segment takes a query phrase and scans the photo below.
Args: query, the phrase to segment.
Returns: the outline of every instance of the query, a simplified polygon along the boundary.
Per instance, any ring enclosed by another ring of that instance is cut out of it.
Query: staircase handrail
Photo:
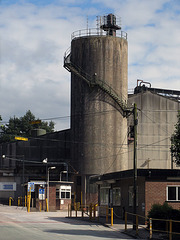
[[[83,77],[84,80],[91,86],[99,86],[102,90],[106,92],[120,105],[124,112],[125,111],[127,110],[127,105],[126,100],[125,100],[122,98],[120,98],[116,91],[108,84],[103,80],[99,79],[94,75],[94,77],[93,77],[86,72],[80,67],[71,62],[70,58],[71,56],[71,50],[72,49],[68,48],[64,55],[64,66],[68,67],[71,71],[72,70],[76,73],[77,70],[77,74]],[[74,70],[73,69],[74,67]]]

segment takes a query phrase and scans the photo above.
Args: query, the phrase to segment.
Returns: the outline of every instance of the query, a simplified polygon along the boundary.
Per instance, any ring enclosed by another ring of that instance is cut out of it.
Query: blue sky
[[[128,88],[133,89],[136,85],[137,79],[143,79],[144,81],[151,82],[152,87],[177,89],[180,90],[180,62],[179,58],[180,54],[180,0],[84,0],[0,0],[0,28],[1,34],[0,49],[1,53],[0,64],[0,94],[1,110],[0,114],[5,122],[12,116],[22,117],[29,108],[37,117],[44,119],[70,115],[70,74],[63,67],[63,55],[67,48],[70,47],[71,33],[77,30],[86,28],[87,24],[87,16],[89,28],[96,28],[96,16],[101,16],[109,13],[113,13],[121,18],[122,26],[122,30],[128,32]],[[69,127],[69,118],[54,119],[57,131]]]

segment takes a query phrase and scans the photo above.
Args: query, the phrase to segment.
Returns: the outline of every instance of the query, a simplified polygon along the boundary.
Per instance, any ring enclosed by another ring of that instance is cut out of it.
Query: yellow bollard
[[[12,202],[13,198],[11,197],[9,197],[9,206],[13,205],[12,204]]]
[[[49,212],[48,199],[46,197],[46,211]]]
[[[111,208],[111,226],[113,226],[113,208]]]
[[[30,212],[30,195],[28,195],[27,198],[27,211]]]
[[[152,218],[148,219],[150,220],[150,237],[148,238],[152,239]]]
[[[20,206],[20,197],[18,197],[18,206]]]
[[[127,231],[127,212],[125,212],[125,231]]]
[[[106,223],[108,223],[108,206],[106,206]]]

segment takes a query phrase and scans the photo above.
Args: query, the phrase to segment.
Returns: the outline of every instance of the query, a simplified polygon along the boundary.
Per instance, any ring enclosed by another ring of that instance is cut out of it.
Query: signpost
[[[45,189],[39,189],[39,200],[45,200]]]
[[[28,192],[34,192],[35,190],[35,186],[34,182],[28,182]]]

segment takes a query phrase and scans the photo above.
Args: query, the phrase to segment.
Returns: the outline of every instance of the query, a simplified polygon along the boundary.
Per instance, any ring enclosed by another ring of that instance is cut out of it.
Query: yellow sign
[[[16,135],[15,140],[28,141],[28,138],[22,137],[17,137]]]
[[[33,121],[30,121],[30,124],[40,124],[41,122],[41,120],[37,120]]]

